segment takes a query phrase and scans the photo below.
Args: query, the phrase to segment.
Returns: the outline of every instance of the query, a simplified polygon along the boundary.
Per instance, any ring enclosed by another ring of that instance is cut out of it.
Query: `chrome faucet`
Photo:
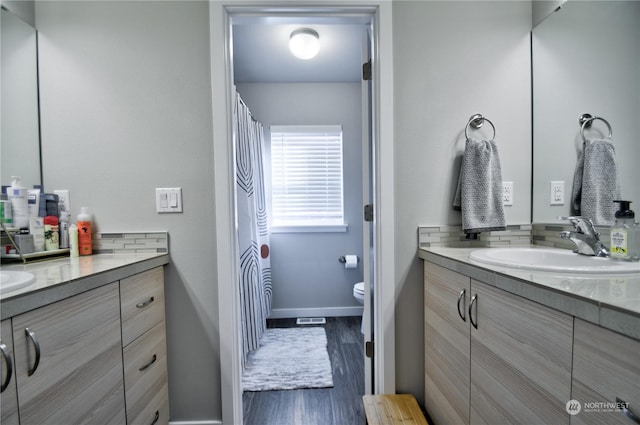
[[[603,257],[609,257],[609,252],[606,246],[601,242],[599,237],[600,235],[596,230],[591,220],[585,218],[574,216],[557,218],[570,221],[573,224],[575,231],[564,231],[559,234],[561,238],[569,240],[575,244],[577,248],[574,252],[583,255]]]

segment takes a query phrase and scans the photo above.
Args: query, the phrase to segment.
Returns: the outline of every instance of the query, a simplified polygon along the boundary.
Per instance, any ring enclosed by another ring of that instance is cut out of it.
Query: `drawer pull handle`
[[[35,372],[39,365],[41,353],[40,345],[36,337],[35,333],[28,328],[25,328],[25,333],[27,337],[31,340],[34,346],[35,350],[35,358],[33,366],[28,370],[28,376],[32,376]]]
[[[472,312],[474,304],[476,303],[477,299],[477,295],[474,295],[471,300],[470,304],[469,305],[469,309],[468,309],[470,321],[473,327],[476,329],[478,328],[477,319],[477,307],[476,310],[476,320],[474,321]]]
[[[10,383],[13,371],[13,367],[11,357],[8,348],[5,344],[0,343],[0,350],[5,361],[6,365],[6,369],[7,375],[5,379],[0,388],[0,393],[5,391],[9,384]]]
[[[458,297],[457,306],[458,313],[461,319],[465,322],[466,322],[466,316],[464,312],[464,306],[462,307],[462,311],[460,304],[465,301],[464,297],[465,299],[466,290],[463,289]]]
[[[152,296],[147,300],[143,302],[136,304],[136,307],[139,308],[144,308],[151,304],[154,300],[154,297]]]
[[[616,397],[616,401],[620,406],[623,414],[633,421],[638,424],[640,424],[640,417],[638,416],[632,411],[628,408],[628,403],[618,397]]]
[[[139,371],[143,371],[147,369],[153,365],[156,362],[157,358],[156,354],[154,354],[151,360],[146,364],[139,368]]]
[[[159,418],[159,411],[156,411],[155,414],[153,422],[152,421],[151,425],[155,425],[158,422]]]

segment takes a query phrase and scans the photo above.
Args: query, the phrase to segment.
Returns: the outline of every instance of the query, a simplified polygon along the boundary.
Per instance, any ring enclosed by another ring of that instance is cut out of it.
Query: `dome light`
[[[307,60],[316,56],[320,49],[319,35],[315,30],[307,28],[299,28],[292,32],[290,36],[289,47],[292,54],[300,59]]]

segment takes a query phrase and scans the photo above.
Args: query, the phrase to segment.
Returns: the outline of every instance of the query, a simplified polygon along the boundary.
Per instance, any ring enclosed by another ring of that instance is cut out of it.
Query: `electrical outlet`
[[[59,203],[63,205],[64,211],[71,213],[70,200],[70,194],[69,190],[64,189],[66,190],[54,190],[53,193],[58,195]]]
[[[564,205],[565,181],[550,181],[550,205]]]
[[[512,206],[513,204],[513,182],[503,182],[503,205],[506,206]]]

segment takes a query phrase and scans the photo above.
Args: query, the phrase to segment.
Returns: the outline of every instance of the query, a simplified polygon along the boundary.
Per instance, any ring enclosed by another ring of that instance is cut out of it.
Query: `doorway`
[[[393,204],[381,202],[384,198],[393,201],[392,96],[392,63],[389,55],[385,56],[387,60],[376,64],[376,56],[381,51],[390,52],[391,21],[390,6],[382,2],[373,6],[364,7],[360,5],[328,8],[314,7],[278,8],[229,6],[213,1],[210,11],[212,26],[212,77],[214,125],[214,139],[231,141],[233,132],[229,113],[233,91],[233,64],[231,60],[231,30],[233,19],[243,15],[257,17],[273,14],[287,13],[291,15],[332,17],[340,19],[368,19],[371,24],[374,59],[374,74],[384,75],[383,82],[372,84],[372,98],[371,149],[375,153],[370,164],[373,180],[372,189],[365,191],[374,195],[374,221],[366,226],[367,234],[372,235],[374,250],[367,246],[365,252],[376,259],[386,256],[385,262],[375,261],[371,278],[376,292],[380,294],[372,308],[374,320],[374,335],[378,349],[371,369],[376,371],[376,380],[366,392],[395,392],[393,341],[394,337],[393,320],[394,297],[393,280]],[[241,423],[242,409],[238,336],[238,296],[232,282],[236,281],[236,260],[233,255],[218,254],[219,305],[221,322],[220,331],[220,350],[222,370],[222,406],[225,423]],[[235,212],[228,207],[235,205],[233,189],[233,148],[216,141],[214,145],[214,163],[216,186],[216,211],[217,244],[219,253],[235,251]],[[385,47],[376,46],[377,31],[384,33]],[[223,67],[214,58],[226,58]],[[368,265],[369,261],[363,254],[363,261]],[[382,227],[383,218],[389,225]],[[382,280],[391,283],[382,286]],[[218,45],[222,33],[224,40]]]

